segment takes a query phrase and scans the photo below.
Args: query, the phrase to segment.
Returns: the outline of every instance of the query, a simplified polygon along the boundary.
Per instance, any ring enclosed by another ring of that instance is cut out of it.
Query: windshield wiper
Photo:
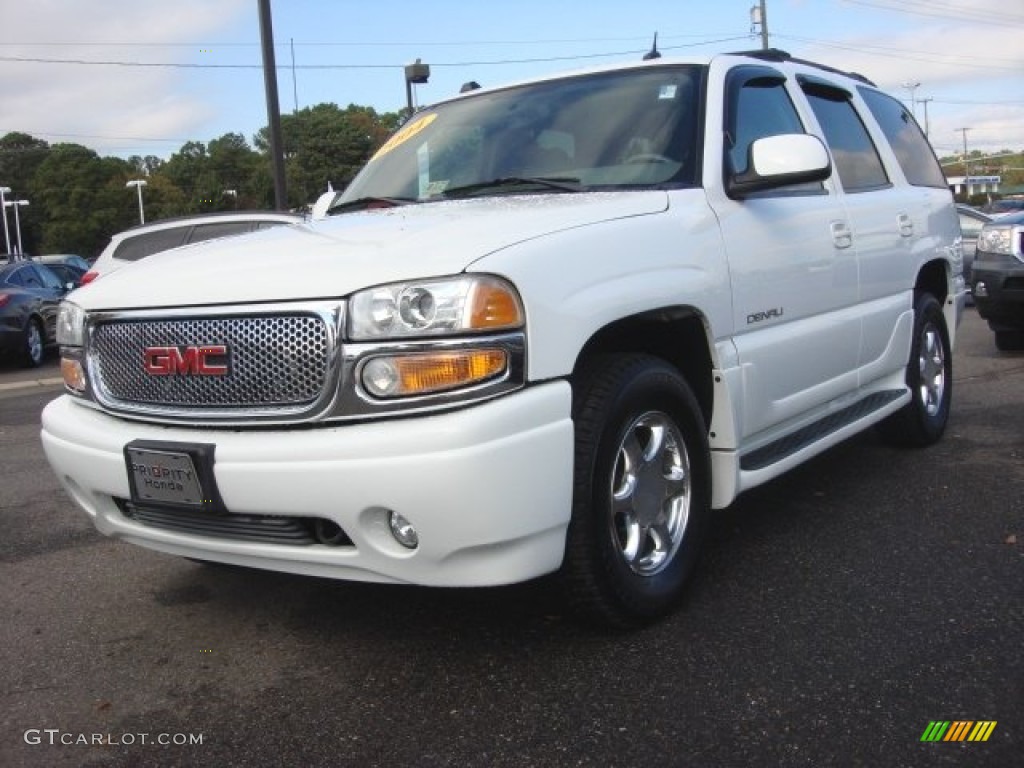
[[[388,208],[412,204],[419,201],[412,198],[394,197],[367,196],[334,204],[326,210],[327,215],[331,215],[350,210],[366,210],[380,208]]]
[[[565,192],[578,192],[582,190],[580,179],[572,177],[502,177],[482,182],[446,189],[443,193],[443,197],[455,197],[497,190],[505,190],[509,188],[537,186],[547,189]]]

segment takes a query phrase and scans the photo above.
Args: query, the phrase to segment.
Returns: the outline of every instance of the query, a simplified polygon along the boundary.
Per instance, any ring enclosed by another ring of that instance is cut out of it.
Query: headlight
[[[986,226],[981,231],[976,249],[989,253],[1004,255],[1013,255],[1013,242],[1012,237],[1013,227],[1003,226]]]
[[[57,322],[57,341],[60,346],[82,346],[84,342],[85,313],[83,309],[71,302],[65,301],[60,304]]]
[[[465,276],[455,278],[391,284],[362,291],[351,298],[348,324],[348,336],[355,341],[446,335],[482,331],[507,330],[522,327],[524,315],[520,301],[514,289],[503,279],[487,276]]]

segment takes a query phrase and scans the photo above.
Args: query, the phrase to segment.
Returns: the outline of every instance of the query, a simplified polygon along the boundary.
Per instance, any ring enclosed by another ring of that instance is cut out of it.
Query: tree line
[[[143,192],[146,221],[183,215],[234,210],[273,209],[274,199],[267,127],[254,135],[252,145],[240,133],[229,133],[207,143],[190,140],[166,160],[153,156],[101,157],[94,151],[74,143],[51,144],[25,133],[11,132],[0,138],[0,186],[12,188],[13,199],[29,199],[30,205],[19,210],[23,249],[28,254],[77,253],[88,258],[98,254],[114,234],[138,223],[137,191],[124,186],[128,180],[144,178],[147,183]],[[281,116],[289,209],[300,209],[312,203],[330,184],[342,190],[382,143],[399,127],[407,112],[378,113],[371,107],[324,103]],[[978,152],[970,153],[971,174],[1002,172],[1004,188],[1024,184],[1023,157],[1020,153],[985,162]],[[963,173],[962,159],[943,158],[947,175]],[[14,246],[14,226],[8,216]]]
[[[175,216],[233,210],[274,209],[274,194],[267,128],[262,128],[249,143],[241,133],[229,133],[207,143],[190,140],[166,160],[154,156],[106,157],[75,143],[49,143],[25,133],[13,132],[0,137],[0,185],[13,189],[7,199],[28,199],[30,205],[19,210],[23,249],[27,254],[74,253],[90,258],[98,255],[113,234],[138,224],[137,190],[125,186],[130,179],[146,179],[143,195],[146,222]],[[341,190],[402,121],[404,113],[378,113],[370,107],[351,105],[345,108],[324,103],[281,117],[281,125],[289,209],[300,209],[312,203],[330,184]],[[15,241],[13,216],[8,216],[13,248]]]

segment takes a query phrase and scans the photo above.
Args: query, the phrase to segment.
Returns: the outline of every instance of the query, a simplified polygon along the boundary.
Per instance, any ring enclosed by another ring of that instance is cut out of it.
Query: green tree
[[[289,207],[297,208],[312,203],[326,189],[329,181],[336,189],[343,189],[399,124],[399,115],[395,113],[378,114],[373,108],[354,105],[341,109],[335,104],[325,103],[299,110],[295,115],[282,115],[281,126],[284,149]],[[262,128],[254,138],[254,143],[268,165],[269,146],[268,129]]]
[[[24,133],[12,132],[0,138],[0,186],[8,187],[12,190],[11,194],[5,196],[7,200],[29,198],[30,206],[19,210],[19,216],[23,247],[26,253],[40,253],[39,247],[43,234],[43,230],[37,202],[30,197],[30,184],[35,171],[48,155],[50,148],[47,142]],[[0,239],[0,249],[4,248],[5,242]]]
[[[127,161],[116,158],[101,158],[93,151],[77,144],[55,144],[36,170],[29,185],[34,217],[42,226],[42,236],[38,252],[74,252],[87,257],[97,255],[113,233],[132,225],[137,214],[134,195],[123,186],[134,170]]]

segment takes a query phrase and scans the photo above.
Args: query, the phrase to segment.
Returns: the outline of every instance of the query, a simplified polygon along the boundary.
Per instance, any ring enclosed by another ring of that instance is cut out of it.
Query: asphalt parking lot
[[[884,447],[870,434],[860,435],[775,482],[749,493],[717,517],[704,559],[681,610],[653,628],[629,634],[593,632],[566,615],[549,580],[500,589],[461,591],[354,584],[200,565],[105,539],[69,504],[43,458],[38,436],[39,411],[58,392],[56,361],[29,373],[0,362],[0,696],[0,766],[23,766],[904,766],[1020,766],[1024,736],[1024,353],[998,353],[986,326],[969,310],[956,354],[953,414],[944,441],[925,451],[902,452]],[[932,721],[996,722],[986,742],[921,742]]]

